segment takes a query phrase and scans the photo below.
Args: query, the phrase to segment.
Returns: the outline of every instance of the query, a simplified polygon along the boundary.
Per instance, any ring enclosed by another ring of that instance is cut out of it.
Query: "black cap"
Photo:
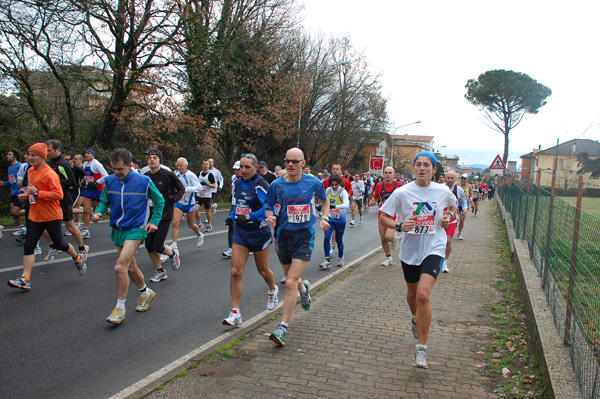
[[[162,162],[162,154],[158,149],[154,148],[148,148],[144,153],[144,155],[154,155],[158,156],[160,161]]]
[[[264,161],[260,161],[258,164],[259,167],[267,167],[267,163]]]

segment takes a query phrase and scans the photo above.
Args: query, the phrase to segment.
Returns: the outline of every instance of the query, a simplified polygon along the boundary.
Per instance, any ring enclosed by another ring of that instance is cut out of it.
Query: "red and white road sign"
[[[383,169],[383,156],[371,155],[370,158],[370,170],[373,171],[382,171]]]
[[[506,167],[500,156],[501,155],[497,155],[492,163],[489,168],[489,169],[493,170],[494,169],[498,170],[502,170],[506,169]]]

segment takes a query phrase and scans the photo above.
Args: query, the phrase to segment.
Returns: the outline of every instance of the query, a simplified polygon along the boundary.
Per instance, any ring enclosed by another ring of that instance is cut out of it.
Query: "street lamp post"
[[[422,123],[422,121],[415,121],[417,122],[412,122],[395,128],[393,132],[390,136],[392,144],[391,147],[391,157],[390,162],[392,167],[394,167],[394,160],[393,162],[394,154],[394,139],[393,137],[398,129],[406,127],[411,125],[418,124]]]
[[[298,126],[297,129],[297,147],[301,146],[300,145],[300,136],[301,126],[302,104],[302,99],[300,99],[299,106]],[[345,66],[351,64],[351,61],[341,61],[339,62],[334,64],[330,64],[323,67],[326,68],[341,66]],[[313,67],[315,68],[311,68],[308,70],[317,70],[320,68],[318,67]]]

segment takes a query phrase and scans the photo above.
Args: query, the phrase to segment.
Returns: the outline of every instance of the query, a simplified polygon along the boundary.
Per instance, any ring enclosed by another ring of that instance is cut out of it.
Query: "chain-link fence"
[[[547,191],[533,184],[523,189],[513,182],[508,182],[499,186],[498,193],[511,216],[517,237],[528,242],[530,256],[541,277],[541,284],[546,294],[556,327],[564,338],[564,343],[569,349],[575,374],[578,380],[583,398],[600,398],[600,218],[581,210]]]

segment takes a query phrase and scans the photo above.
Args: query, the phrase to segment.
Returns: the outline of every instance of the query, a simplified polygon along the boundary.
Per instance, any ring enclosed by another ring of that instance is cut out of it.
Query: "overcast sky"
[[[504,69],[525,73],[551,89],[553,93],[537,115],[528,115],[509,135],[509,160],[520,161],[519,157],[540,145],[544,149],[574,138],[600,139],[600,59],[599,32],[600,2],[590,0],[563,2],[528,0],[507,0],[499,2],[480,0],[461,1],[347,0],[299,0],[305,7],[302,13],[305,27],[310,32],[339,36],[348,35],[355,49],[364,51],[371,70],[381,74],[383,93],[387,99],[391,128],[419,121],[423,123],[397,130],[397,134],[435,135],[434,145],[442,154],[460,156],[461,162],[491,164],[496,154],[502,155],[504,135],[484,125],[484,114],[464,98],[466,81],[492,69]]]

